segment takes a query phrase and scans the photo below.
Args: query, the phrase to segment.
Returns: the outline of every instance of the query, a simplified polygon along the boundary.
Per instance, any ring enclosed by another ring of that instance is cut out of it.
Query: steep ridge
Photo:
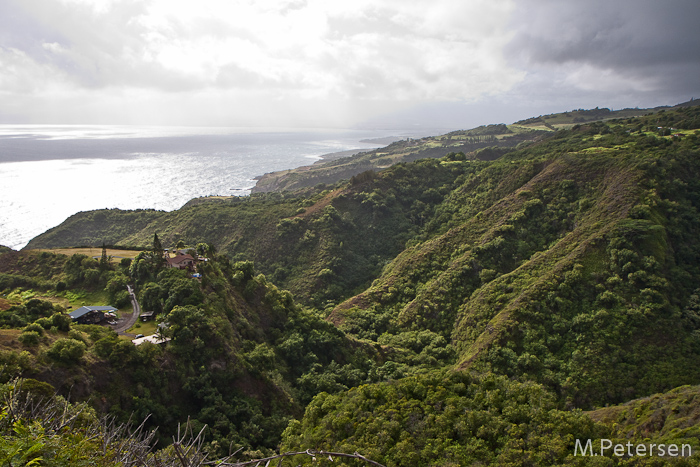
[[[467,202],[453,211],[458,224],[443,234],[402,252],[367,291],[347,300],[334,309],[329,319],[345,330],[361,328],[378,316],[385,325],[377,332],[398,333],[426,329],[450,338],[460,356],[459,368],[490,368],[511,375],[529,375],[549,384],[576,406],[620,401],[697,380],[697,337],[684,319],[674,319],[693,290],[692,284],[678,284],[677,264],[689,260],[678,255],[675,223],[693,219],[685,228],[697,229],[696,180],[689,175],[698,171],[697,153],[643,146],[649,141],[636,141],[620,128],[617,136],[596,133],[609,127],[600,125],[599,130],[578,129],[543,143],[549,156],[542,161],[537,147],[509,154],[480,173],[465,198],[479,199],[479,188],[488,187],[492,199],[470,207]],[[603,350],[613,344],[590,333],[595,329],[623,339],[614,352]],[[458,189],[444,202],[458,204]],[[671,360],[662,362],[651,356],[665,353]],[[692,189],[674,193],[676,183]],[[683,221],[674,206],[686,207]],[[609,368],[616,368],[614,381],[609,380]],[[565,361],[578,349],[574,363]],[[694,348],[692,356],[684,355],[687,348]],[[666,380],[652,375],[664,372]],[[619,360],[630,362],[620,369]],[[697,259],[697,244],[691,256]]]
[[[536,128],[525,125],[517,126],[508,126],[504,124],[482,126],[468,130],[454,131],[443,135],[397,141],[385,147],[329,161],[319,161],[312,165],[284,171],[262,175],[251,193],[276,192],[294,190],[319,184],[332,184],[369,170],[379,171],[398,163],[427,158],[440,158],[450,153],[461,152],[467,154],[469,159],[489,160],[494,158],[511,148],[519,144],[533,141],[546,135],[551,129],[545,128]]]
[[[147,246],[155,231],[166,244],[174,245],[180,241],[192,245],[202,242],[214,244],[218,250],[237,260],[253,260],[258,268],[276,283],[292,291],[296,296],[320,306],[327,301],[344,298],[363,288],[377,276],[384,264],[401,251],[405,243],[416,235],[460,175],[478,170],[486,164],[481,162],[421,160],[408,167],[400,164],[380,174],[369,172],[354,177],[334,190],[308,189],[292,193],[254,195],[248,198],[235,198],[224,201],[204,202],[172,212],[162,213],[145,226],[138,225],[119,240],[121,244]],[[123,213],[115,209],[77,215],[46,237],[40,236],[32,241],[27,248],[68,246],[63,241],[72,241],[78,244],[102,244],[101,235],[110,235],[113,226],[122,226]],[[97,226],[94,218],[98,213],[104,220]],[[79,232],[91,232],[91,237],[81,237]]]
[[[415,139],[409,138],[395,142],[386,147],[371,151],[361,152],[348,157],[326,161],[319,161],[312,165],[283,171],[268,173],[260,177],[251,193],[278,192],[314,186],[318,184],[332,184],[368,170],[381,170],[393,164],[412,161],[422,158],[440,158],[451,152],[463,152],[471,158],[486,160],[495,159],[508,149],[524,143],[536,141],[551,131],[559,129],[567,129],[576,124],[643,116],[671,109],[668,105],[649,109],[629,108],[614,111],[607,108],[585,110],[581,109],[530,118],[516,122],[512,125],[497,124],[485,125],[468,130],[457,130],[444,135]],[[679,108],[698,105],[697,101],[692,100],[672,108]]]
[[[158,217],[115,241],[127,245],[147,244],[156,230],[164,242],[213,243],[219,254],[219,265],[204,276],[201,289],[207,292],[203,313],[191,308],[167,274],[157,274],[157,288],[144,279],[144,291],[157,291],[153,304],[168,307],[173,293],[183,304],[174,316],[187,329],[169,349],[191,357],[191,352],[209,352],[203,369],[229,365],[213,357],[206,344],[213,328],[221,345],[235,349],[230,356],[245,363],[245,373],[264,375],[266,413],[289,416],[290,411],[266,410],[276,393],[297,412],[295,393],[311,401],[301,419],[291,422],[282,436],[282,448],[359,450],[391,465],[536,465],[587,464],[573,457],[575,437],[625,437],[609,425],[615,416],[631,424],[630,412],[590,416],[580,412],[700,382],[700,179],[700,108],[686,107],[642,117],[576,125],[549,133],[549,137],[503,152],[495,160],[480,160],[461,154],[397,164],[378,173],[368,171],[333,186],[251,196],[244,200],[203,201]],[[207,394],[197,393],[197,367],[189,365],[185,374],[203,417],[216,423]],[[95,230],[94,214],[86,213],[69,228],[95,232],[121,221],[122,213],[114,212]],[[242,418],[230,416],[237,428],[219,433],[222,442],[247,430]],[[264,445],[269,449],[276,438],[268,435],[288,419],[267,423]],[[272,286],[271,281],[291,290],[308,311],[294,306],[291,295]],[[148,256],[136,259],[129,273],[137,277]],[[247,344],[226,343],[238,333],[246,334]],[[249,378],[245,395],[256,393],[255,378]],[[665,398],[661,404],[678,404],[682,396]],[[267,277],[254,274],[250,258]],[[317,339],[315,328],[324,329],[325,338]],[[225,399],[229,411],[238,400]],[[333,344],[342,350],[334,361]],[[176,358],[159,362],[175,366]],[[223,315],[234,319],[220,325]]]

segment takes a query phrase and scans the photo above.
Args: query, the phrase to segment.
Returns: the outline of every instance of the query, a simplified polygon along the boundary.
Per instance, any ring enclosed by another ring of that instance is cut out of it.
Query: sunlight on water
[[[360,139],[387,136],[383,133],[362,131],[245,132],[234,129],[181,129],[151,127],[0,125],[0,244],[17,249],[23,247],[30,239],[59,224],[76,212],[106,208],[175,210],[194,197],[213,195],[246,195],[255,184],[254,177],[270,172],[310,164],[324,154],[351,149],[369,149],[376,145],[360,143]]]
[[[259,129],[228,127],[201,127],[151,126],[111,125],[47,125],[27,124],[7,125],[0,125],[0,138],[33,138],[47,140],[85,139],[145,138],[151,138],[189,136],[220,135],[265,133],[274,132],[289,132],[294,130],[281,128],[277,129],[265,128]]]

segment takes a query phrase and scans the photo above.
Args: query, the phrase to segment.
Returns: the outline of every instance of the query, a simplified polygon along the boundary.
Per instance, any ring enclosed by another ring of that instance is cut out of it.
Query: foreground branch
[[[326,457],[333,462],[334,457],[343,458],[351,458],[361,460],[371,465],[379,467],[385,467],[385,466],[372,460],[368,459],[362,455],[356,452],[352,454],[324,451],[318,451],[309,449],[309,450],[297,452],[289,452],[265,458],[235,463],[221,463],[216,465],[223,467],[265,466],[265,467],[269,466],[271,461],[279,459],[278,466],[281,465],[283,458],[301,455],[307,455],[316,460],[316,457]]]
[[[189,418],[185,425],[179,425],[171,446],[158,451],[154,451],[156,431],[146,429],[147,417],[137,426],[130,420],[125,424],[118,423],[114,417],[95,417],[85,403],[72,404],[60,397],[36,398],[30,392],[22,390],[23,380],[18,378],[7,384],[5,392],[0,397],[0,441],[20,442],[22,437],[17,435],[26,422],[41,426],[41,434],[47,440],[52,440],[57,450],[76,447],[74,439],[62,438],[66,433],[79,434],[81,442],[95,441],[96,445],[86,451],[77,450],[74,455],[81,459],[95,461],[99,459],[111,465],[120,465],[126,467],[200,467],[204,466],[237,467],[252,466],[269,467],[274,460],[279,467],[285,458],[301,455],[308,456],[314,460],[341,458],[357,459],[375,467],[386,467],[356,452],[352,454],[315,450],[289,452],[261,459],[237,462],[230,461],[241,449],[223,459],[209,461],[205,448],[204,435],[206,424],[197,434],[193,430],[192,424]],[[35,440],[38,449],[47,447],[41,440]]]

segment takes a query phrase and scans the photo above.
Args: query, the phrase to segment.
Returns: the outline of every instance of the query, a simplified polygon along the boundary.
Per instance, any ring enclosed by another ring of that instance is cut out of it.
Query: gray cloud
[[[660,91],[697,92],[700,73],[700,38],[697,21],[700,16],[700,2],[692,0],[673,0],[665,2],[638,0],[570,2],[531,0],[519,3],[513,24],[517,31],[507,50],[507,55],[529,70],[566,70],[576,85],[575,67],[589,67],[589,73],[584,74],[589,86],[600,86],[603,92],[607,86],[605,76],[599,81],[595,80],[593,71],[615,76],[621,80],[630,80],[629,84],[641,91]]]
[[[355,0],[352,4],[314,0],[257,0],[253,2],[234,0],[99,0],[5,0],[0,3],[0,120],[99,122],[265,125],[266,118],[275,118],[275,124],[350,125],[369,117],[392,115],[395,121],[463,123],[469,112],[508,121],[507,109],[541,109],[549,105],[552,111],[590,106],[653,105],[678,102],[697,93],[700,73],[700,35],[694,30],[700,2],[675,0],[660,2],[623,0],[583,2],[544,0],[418,0],[407,3],[399,0]]]
[[[25,50],[33,50],[39,55],[41,55],[41,44],[44,42],[65,42],[67,38],[48,25],[44,24],[23,7],[21,3],[12,1],[5,2],[0,2],[0,45]]]

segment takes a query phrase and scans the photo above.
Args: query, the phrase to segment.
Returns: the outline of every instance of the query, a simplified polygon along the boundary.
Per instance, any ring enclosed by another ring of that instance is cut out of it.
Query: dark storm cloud
[[[700,74],[700,36],[698,25],[700,14],[700,2],[695,0],[649,1],[624,0],[618,1],[603,0],[582,2],[541,1],[531,0],[519,3],[513,24],[517,32],[507,49],[508,55],[529,69],[553,68],[580,65],[638,81],[638,86],[645,87],[647,91],[697,91]]]
[[[585,2],[566,0],[357,0],[351,3],[316,0],[201,0],[0,0],[0,121],[111,121],[124,122],[269,125],[271,116],[279,116],[280,124],[299,124],[300,116],[314,115],[316,124],[348,125],[373,116],[406,111],[405,121],[464,121],[469,113],[512,122],[508,109],[548,109],[555,111],[581,107],[647,106],[676,103],[700,94],[700,37],[694,24],[700,16],[700,0],[663,2],[615,0]]]

